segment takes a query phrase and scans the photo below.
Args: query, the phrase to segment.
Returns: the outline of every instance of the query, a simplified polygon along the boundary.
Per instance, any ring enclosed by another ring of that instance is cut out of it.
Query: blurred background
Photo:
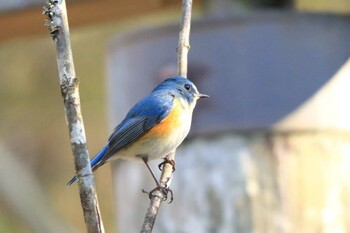
[[[161,228],[156,232],[350,232],[350,182],[348,178],[350,114],[347,105],[349,77],[350,0],[235,0],[205,1],[194,1],[189,71],[189,78],[195,81],[201,92],[211,95],[212,99],[200,104],[194,119],[193,132],[178,154],[188,154],[194,150],[210,160],[197,166],[198,171],[213,163],[219,164],[211,173],[186,174],[186,162],[179,157],[180,167],[174,182],[175,195],[185,203],[192,200],[180,195],[181,180],[189,184],[188,176],[215,177],[208,183],[201,185],[225,192],[228,186],[242,187],[222,200],[209,188],[204,196],[195,199],[212,201],[214,205],[191,215],[206,216],[192,221],[192,228]],[[44,17],[41,13],[44,0],[1,0],[0,8],[0,232],[85,232],[77,185],[68,188],[64,186],[74,173],[74,168],[59,85],[54,46],[44,24]],[[89,1],[67,1],[74,61],[77,75],[81,79],[80,90],[83,114],[90,155],[96,153],[106,141],[111,130],[132,104],[166,76],[173,74],[176,60],[177,33],[182,1],[171,0],[121,1],[111,0]],[[123,182],[113,177],[108,164],[95,175],[98,195],[106,232],[128,232],[119,218],[130,206],[116,207],[116,203],[124,197],[113,193],[112,182],[116,187]],[[137,207],[140,202],[147,204],[147,199],[140,192],[144,182],[128,180],[124,186],[135,186]],[[176,210],[180,220],[183,208],[175,205],[165,206],[164,217]],[[224,157],[217,162],[209,159],[228,151],[235,156]],[[115,164],[115,169],[127,174],[123,169],[129,164]],[[220,171],[220,165],[235,164]],[[224,172],[236,170],[231,178]],[[146,208],[142,207],[138,211],[142,216]],[[209,224],[206,218],[215,219]],[[137,222],[136,230],[142,225]],[[207,145],[207,152],[201,151]]]

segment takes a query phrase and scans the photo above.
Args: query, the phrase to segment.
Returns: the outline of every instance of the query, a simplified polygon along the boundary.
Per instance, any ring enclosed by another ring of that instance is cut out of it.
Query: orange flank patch
[[[171,131],[178,127],[179,124],[181,124],[181,114],[183,113],[183,109],[179,101],[178,100],[174,100],[174,104],[173,109],[166,118],[162,120],[159,124],[156,125],[152,128],[144,135],[140,138],[141,140],[153,137],[166,137],[169,133],[170,135]]]

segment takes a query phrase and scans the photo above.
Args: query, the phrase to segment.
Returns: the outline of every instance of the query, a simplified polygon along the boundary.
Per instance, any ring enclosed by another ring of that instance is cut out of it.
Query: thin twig
[[[68,22],[65,0],[48,0],[43,8],[43,12],[47,17],[45,24],[48,28],[56,48],[56,55],[59,75],[61,92],[64,102],[67,124],[69,129],[71,145],[75,163],[76,173],[79,178],[79,187],[81,203],[84,214],[84,218],[88,233],[103,233],[104,229],[96,195],[88,151],[86,141],[85,131],[82,118],[80,105],[79,86],[79,81],[75,73],[73,59],[70,42]]]
[[[189,40],[190,36],[191,16],[192,4],[192,0],[183,0],[182,5],[182,15],[180,28],[178,44],[177,51],[177,73],[178,75],[183,77],[187,77],[188,57],[188,52],[190,48],[190,44]]]
[[[192,6],[192,0],[183,0],[182,5],[182,9],[181,24],[180,28],[178,45],[177,50],[177,74],[183,77],[187,77],[187,58],[188,52],[190,48],[189,40],[190,32],[191,14]],[[155,191],[152,196],[149,206],[145,216],[143,225],[142,226],[141,233],[148,233],[152,232],[155,220],[159,209],[162,202],[166,198],[164,193],[160,191]],[[164,185],[165,187],[169,187],[172,180],[173,170],[173,166],[169,163],[164,163],[162,173],[160,179],[160,183]],[[167,158],[175,161],[175,152],[168,155]]]

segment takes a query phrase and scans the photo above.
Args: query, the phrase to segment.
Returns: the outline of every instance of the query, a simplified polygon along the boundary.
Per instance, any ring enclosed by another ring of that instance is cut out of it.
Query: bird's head
[[[194,108],[197,100],[201,98],[207,98],[210,96],[203,94],[202,94],[198,91],[196,86],[188,79],[182,77],[176,76],[172,77],[165,80],[154,89],[157,90],[168,90],[176,95],[176,97],[180,98],[186,101],[188,105]]]

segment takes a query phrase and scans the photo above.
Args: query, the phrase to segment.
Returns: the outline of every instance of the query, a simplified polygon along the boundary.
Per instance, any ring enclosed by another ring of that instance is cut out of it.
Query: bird
[[[99,167],[112,160],[119,158],[134,161],[143,161],[147,167],[156,183],[158,188],[161,188],[164,192],[164,188],[160,185],[148,163],[149,161],[159,159],[165,159],[163,163],[167,162],[172,164],[174,171],[176,162],[167,160],[166,156],[175,151],[187,136],[190,130],[192,119],[192,114],[198,99],[210,97],[208,95],[200,93],[195,85],[189,79],[179,76],[175,76],[166,79],[155,87],[152,92],[134,105],[129,111],[119,125],[115,127],[106,144],[95,156],[90,163],[92,171],[96,171]],[[79,179],[75,176],[66,184],[69,186]]]

